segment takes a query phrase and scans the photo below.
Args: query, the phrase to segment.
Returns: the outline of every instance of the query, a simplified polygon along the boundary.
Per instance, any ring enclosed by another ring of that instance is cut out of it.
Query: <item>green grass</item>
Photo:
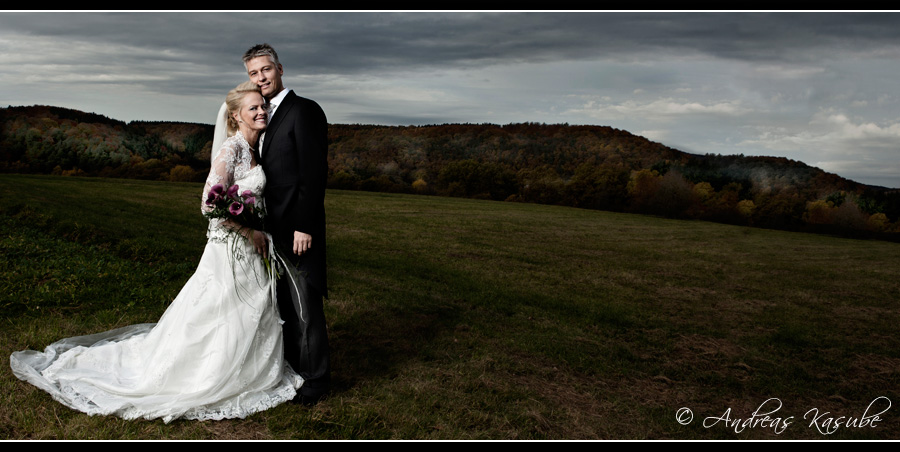
[[[0,381],[0,438],[17,439],[900,439],[900,408],[892,406],[873,427],[847,427],[823,436],[802,417],[812,408],[858,418],[879,395],[900,402],[900,282],[900,244],[538,205],[331,190],[327,196],[330,298],[326,303],[335,378],[332,397],[311,409],[286,404],[244,420],[209,422],[128,421],[87,416],[67,409],[6,371]],[[199,211],[201,185],[36,176],[0,175],[3,204],[0,208],[0,313],[4,318],[2,353],[41,348],[60,337],[96,332],[128,324],[155,321],[193,271],[205,242],[205,222]],[[781,435],[759,425],[737,432],[722,423],[705,429],[701,419],[726,413],[743,420],[772,396],[784,405],[773,417],[794,417]],[[674,419],[678,407],[692,408],[695,421],[684,427]]]

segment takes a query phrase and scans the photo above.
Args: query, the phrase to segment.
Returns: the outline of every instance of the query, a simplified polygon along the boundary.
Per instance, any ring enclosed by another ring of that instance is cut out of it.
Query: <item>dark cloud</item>
[[[629,58],[637,54],[652,52],[670,56],[702,54],[731,59],[781,61],[811,60],[836,51],[863,52],[881,49],[895,50],[900,44],[900,30],[897,13],[663,13],[505,12],[317,13],[220,13],[198,12],[96,13],[3,13],[0,18],[3,28],[29,34],[81,40],[86,42],[126,44],[141,48],[176,49],[191,48],[191,57],[204,64],[234,64],[245,49],[264,40],[276,46],[284,62],[302,65],[307,73],[319,73],[409,69],[424,67],[459,67],[507,62],[564,60],[591,57]]]

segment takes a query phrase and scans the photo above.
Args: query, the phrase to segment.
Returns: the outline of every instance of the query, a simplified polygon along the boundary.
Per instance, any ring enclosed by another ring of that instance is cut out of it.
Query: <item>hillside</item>
[[[688,154],[625,131],[603,126],[525,123],[504,125],[484,124],[451,124],[424,126],[329,125],[329,188],[384,192],[398,192],[548,204],[624,212],[634,212],[765,227],[895,238],[900,232],[900,191],[861,184],[787,158]],[[8,107],[0,111],[0,172],[95,176],[174,181],[202,181],[207,173],[213,125],[163,122],[121,122],[95,114],[54,107]]]
[[[127,123],[92,113],[50,106],[12,107],[0,110],[0,172],[97,176],[158,180],[199,181],[205,179],[209,166],[209,150],[214,127],[209,125],[169,122],[146,122],[138,121]]]

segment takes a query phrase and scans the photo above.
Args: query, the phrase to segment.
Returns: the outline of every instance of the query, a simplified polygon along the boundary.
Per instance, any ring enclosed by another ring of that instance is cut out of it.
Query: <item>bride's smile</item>
[[[240,109],[236,114],[236,118],[241,126],[253,131],[260,131],[265,129],[267,124],[267,112],[265,104],[265,99],[259,93],[254,93],[244,96]]]

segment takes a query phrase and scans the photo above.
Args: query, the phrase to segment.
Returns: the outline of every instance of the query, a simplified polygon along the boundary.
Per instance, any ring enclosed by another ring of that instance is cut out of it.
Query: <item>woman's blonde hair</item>
[[[240,84],[229,92],[226,97],[226,109],[225,116],[227,136],[233,136],[238,130],[238,125],[233,116],[234,113],[239,111],[244,96],[250,93],[261,93],[259,86],[252,82],[247,81]]]

